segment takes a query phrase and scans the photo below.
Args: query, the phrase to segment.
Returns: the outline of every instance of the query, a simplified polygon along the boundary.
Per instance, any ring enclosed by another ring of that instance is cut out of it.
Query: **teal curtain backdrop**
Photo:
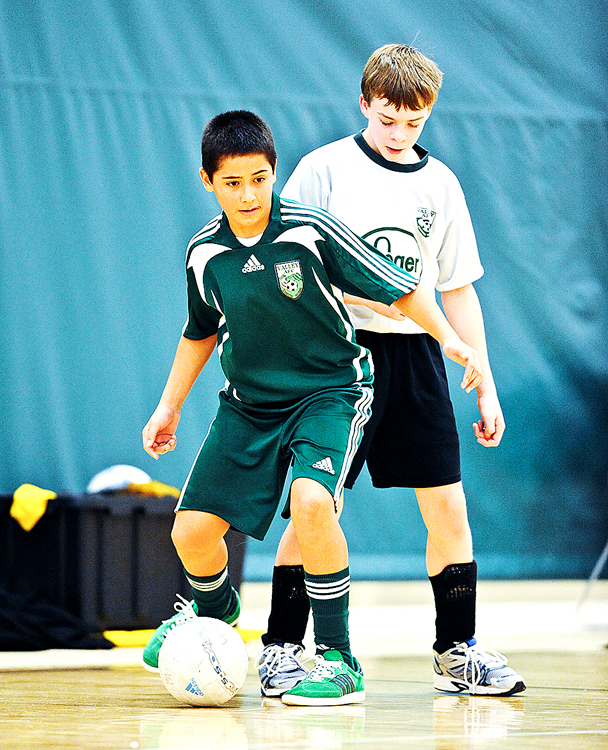
[[[459,371],[449,368],[462,440],[464,478],[482,577],[586,577],[608,537],[606,432],[608,428],[606,323],[608,142],[607,135],[607,1],[526,0],[408,1],[275,0],[120,0],[1,0],[0,5],[0,400],[3,420],[0,459],[0,492],[11,493],[25,481],[60,492],[81,493],[95,473],[118,462],[138,466],[160,481],[181,486],[213,416],[223,379],[215,358],[194,389],[184,409],[176,451],[155,463],[141,449],[140,433],[160,395],[186,315],[183,257],[188,239],[218,210],[212,196],[205,193],[198,175],[200,135],[208,118],[225,109],[252,108],[272,125],[279,153],[278,188],[305,152],[364,127],[358,108],[359,80],[365,60],[375,48],[389,41],[412,43],[434,58],[445,74],[441,95],[420,142],[459,175],[473,217],[486,274],[476,285],[484,309],[492,363],[508,425],[501,447],[490,451],[476,444],[470,425],[477,419],[475,397],[459,392]],[[350,543],[353,575],[360,578],[423,578],[425,534],[412,491],[372,490],[366,474],[347,496],[343,522]],[[265,542],[249,544],[245,576],[268,580],[283,523],[278,518]]]

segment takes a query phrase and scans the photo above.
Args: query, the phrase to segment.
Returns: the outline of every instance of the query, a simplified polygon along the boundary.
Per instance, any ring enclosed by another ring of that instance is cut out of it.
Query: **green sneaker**
[[[316,657],[316,665],[310,673],[296,686],[282,695],[282,702],[291,705],[333,706],[364,702],[365,698],[365,688],[362,670],[358,662],[354,659],[356,669],[352,669],[344,662],[342,654],[336,650],[329,650]]]
[[[236,597],[236,604],[234,609],[232,613],[224,617],[223,619],[227,624],[231,625],[236,628],[239,620],[241,609],[240,597],[237,591],[233,589]]]
[[[198,616],[197,604],[193,601],[188,601],[177,593],[178,601],[173,605],[177,613],[167,620],[166,620],[157,628],[144,648],[142,658],[142,664],[145,669],[152,672],[158,672],[158,660],[160,649],[169,631],[185,621]],[[223,619],[229,624],[236,627],[241,609],[239,593],[235,591],[236,597],[236,605],[234,611]]]

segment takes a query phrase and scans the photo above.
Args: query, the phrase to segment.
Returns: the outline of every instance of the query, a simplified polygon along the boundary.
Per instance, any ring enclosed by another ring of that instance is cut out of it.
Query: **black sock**
[[[308,622],[310,610],[310,603],[305,587],[303,566],[275,566],[273,571],[271,605],[271,609],[268,622],[268,632],[261,637],[264,646],[276,643],[287,643],[302,644]]]
[[[436,611],[436,640],[433,647],[438,653],[443,653],[458,643],[472,639],[475,632],[475,621],[477,566],[474,562],[449,565],[438,575],[429,578],[433,589]]]

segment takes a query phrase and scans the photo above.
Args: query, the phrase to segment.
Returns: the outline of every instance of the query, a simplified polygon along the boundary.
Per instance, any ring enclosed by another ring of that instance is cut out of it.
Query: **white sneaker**
[[[472,695],[498,695],[507,696],[524,691],[526,687],[522,677],[507,665],[507,657],[494,650],[484,650],[476,646],[476,638],[457,644],[442,654],[433,653],[434,678],[434,686],[437,690],[454,693],[467,692]]]
[[[308,675],[309,671],[304,665],[302,657],[304,649],[301,645],[286,643],[284,644],[272,644],[266,647],[256,659],[255,666],[258,670],[260,678],[262,695],[268,697],[278,697],[298,684]]]

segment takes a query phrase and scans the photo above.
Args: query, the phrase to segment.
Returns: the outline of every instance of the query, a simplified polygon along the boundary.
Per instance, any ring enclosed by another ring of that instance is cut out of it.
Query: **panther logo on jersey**
[[[418,213],[416,221],[419,230],[424,237],[429,237],[430,232],[433,225],[436,214],[436,212],[426,208],[418,207]]]
[[[303,290],[303,280],[301,266],[299,260],[275,264],[275,270],[280,291],[289,298],[296,299],[300,296]]]
[[[422,255],[416,238],[412,233],[397,227],[383,227],[369,232],[362,237],[371,244],[390,261],[412,275],[419,282],[422,272]]]

